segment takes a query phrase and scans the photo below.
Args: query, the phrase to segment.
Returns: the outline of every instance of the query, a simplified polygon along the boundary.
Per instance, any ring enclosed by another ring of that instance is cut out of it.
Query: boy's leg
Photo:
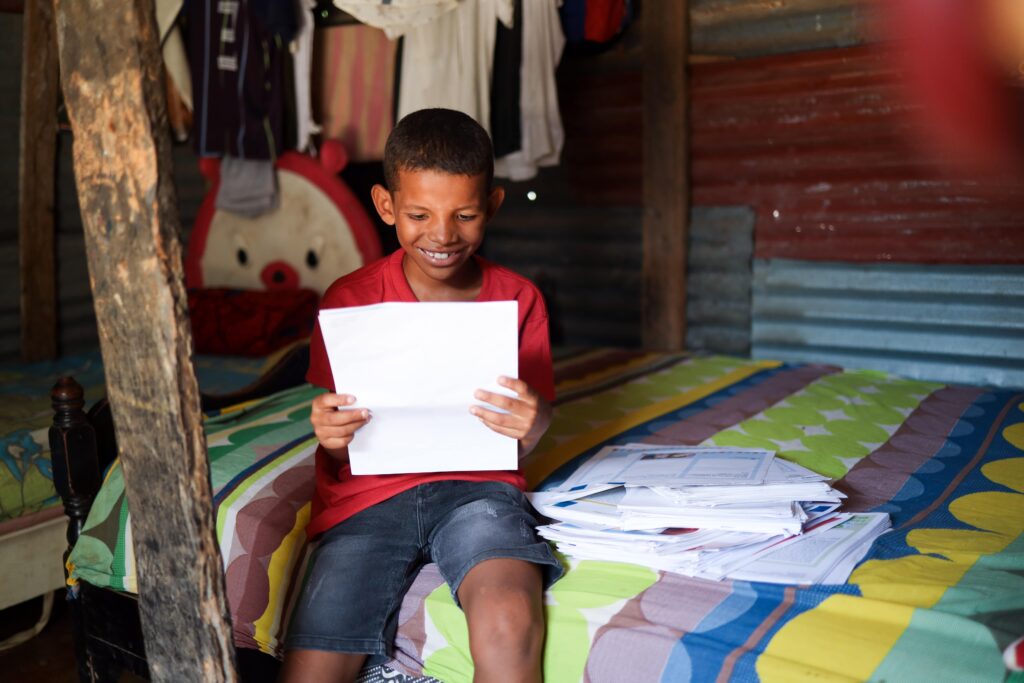
[[[497,681],[524,682],[541,680],[541,661],[545,631],[542,598],[543,590],[542,572],[539,566],[524,560],[497,558],[483,561],[468,571],[458,590],[458,597],[467,618],[471,654],[474,662],[476,681]]]
[[[368,655],[386,657],[393,641],[401,599],[425,560],[415,501],[415,490],[409,490],[370,507],[343,521],[323,534],[312,554],[299,597],[295,603],[288,630],[285,661],[278,680],[292,683],[299,681],[334,683],[354,681]]]
[[[431,555],[466,615],[477,681],[539,681],[544,637],[543,590],[562,574],[563,568],[547,543],[537,537],[535,532],[536,520],[522,492],[504,483],[448,481],[424,486],[424,495],[438,515],[429,537]]]
[[[348,683],[355,681],[367,656],[363,654],[353,654],[315,650],[293,649],[286,652],[284,663],[278,675],[278,683]]]

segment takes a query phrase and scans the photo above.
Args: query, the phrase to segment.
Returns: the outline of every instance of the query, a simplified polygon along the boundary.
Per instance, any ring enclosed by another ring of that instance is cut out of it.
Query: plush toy
[[[310,333],[319,298],[334,280],[380,257],[382,249],[376,231],[361,204],[337,175],[347,161],[343,146],[331,140],[323,145],[318,159],[294,152],[284,153],[275,164],[279,196],[278,207],[253,219],[216,209],[220,161],[205,157],[199,166],[212,185],[199,210],[188,246],[185,267],[196,352],[250,355],[264,355]]]

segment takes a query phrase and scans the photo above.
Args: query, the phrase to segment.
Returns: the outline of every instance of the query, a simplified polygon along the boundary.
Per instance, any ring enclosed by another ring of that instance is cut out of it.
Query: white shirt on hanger
[[[564,141],[564,132],[559,111],[555,73],[565,42],[558,13],[559,0],[523,0],[522,54],[520,96],[521,126],[521,143],[520,150],[496,159],[495,176],[520,181],[535,177],[539,167],[558,165]]]
[[[424,25],[411,28],[405,32],[398,95],[398,119],[409,113],[423,108],[444,107],[461,111],[472,117],[489,131],[491,79],[497,20],[510,27],[513,23],[514,0],[473,0],[460,2],[457,8]]]

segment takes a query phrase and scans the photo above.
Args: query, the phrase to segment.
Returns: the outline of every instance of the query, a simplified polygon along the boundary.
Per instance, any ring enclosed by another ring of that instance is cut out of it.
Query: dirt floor
[[[78,681],[76,670],[70,621],[67,609],[60,596],[55,599],[51,619],[43,631],[32,640],[0,653],[0,678],[11,683],[74,683]],[[43,598],[38,598],[0,611],[0,641],[22,630],[33,627],[41,613]]]

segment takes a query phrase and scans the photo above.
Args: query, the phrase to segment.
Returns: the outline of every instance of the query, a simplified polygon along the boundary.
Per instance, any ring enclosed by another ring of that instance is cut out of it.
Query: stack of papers
[[[792,584],[843,583],[877,537],[890,527],[887,514],[839,512],[844,495],[830,486],[826,478],[765,450],[631,444],[603,449],[554,490],[529,494],[539,512],[557,521],[537,529],[542,536],[555,543],[561,552],[573,558],[633,562],[657,569],[717,580],[730,579]]]

